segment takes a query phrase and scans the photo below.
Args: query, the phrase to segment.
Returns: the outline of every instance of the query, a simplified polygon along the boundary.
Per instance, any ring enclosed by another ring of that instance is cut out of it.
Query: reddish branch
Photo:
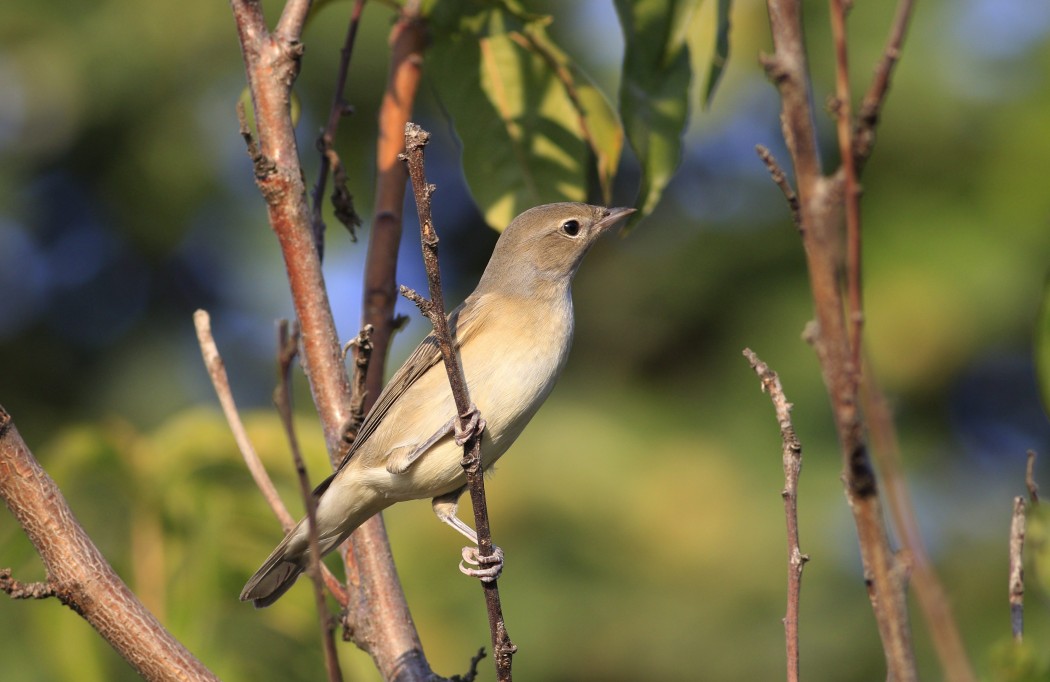
[[[441,351],[460,421],[460,428],[467,432],[471,416],[475,411],[469,397],[469,392],[445,313],[438,260],[438,237],[432,221],[430,198],[435,186],[427,184],[424,166],[424,150],[430,135],[415,123],[405,125],[405,156],[414,191],[421,232],[421,241],[428,280],[430,299],[426,300],[407,288],[402,288],[402,293],[415,302],[434,327]],[[492,556],[494,551],[489,524],[484,485],[484,473],[481,463],[481,429],[473,429],[464,444],[464,456],[462,464],[466,474],[473,507],[480,556]],[[509,682],[512,678],[512,658],[517,649],[510,639],[503,617],[497,581],[481,582],[485,596],[497,676],[501,682]]]
[[[35,547],[47,571],[47,583],[24,584],[10,577],[10,571],[0,571],[0,588],[19,598],[54,596],[82,617],[146,680],[218,680],[215,676],[171,635],[120,579],[76,519],[58,487],[35,460],[15,427],[10,415],[0,406],[0,495]]]
[[[322,275],[319,255],[313,240],[312,221],[290,114],[290,91],[298,72],[302,48],[300,41],[302,26],[310,6],[309,0],[289,0],[274,32],[269,34],[259,0],[231,0],[258,128],[258,145],[251,149],[257,182],[267,204],[270,221],[284,256],[293,301],[302,333],[302,361],[322,424],[330,458],[335,464],[342,456],[342,435],[350,415],[351,393]],[[371,654],[384,679],[424,680],[432,677],[397,578],[381,517],[366,522],[352,537],[353,560],[348,567],[348,579],[356,589],[349,600],[347,629],[357,644]],[[389,314],[377,325],[376,346],[385,353]],[[372,374],[382,377],[382,363],[373,363]],[[368,269],[375,266],[371,247]],[[380,273],[390,264],[379,264]],[[381,229],[375,224],[373,237]]]
[[[832,405],[834,418],[843,457],[846,494],[857,528],[862,560],[870,588],[870,595],[891,678],[901,682],[917,679],[906,604],[904,567],[890,546],[883,519],[877,483],[864,438],[863,420],[859,408],[860,343],[859,330],[859,217],[854,215],[847,279],[850,283],[851,318],[847,320],[839,275],[839,230],[844,197],[847,204],[856,201],[855,175],[845,194],[837,177],[825,177],[820,168],[801,15],[801,3],[797,0],[767,0],[775,54],[761,59],[781,98],[781,124],[794,167],[798,198],[798,212],[817,321],[812,338]],[[845,64],[845,36],[843,23],[837,43],[840,80],[839,91],[847,101],[838,103],[848,108],[848,84],[843,79]],[[833,23],[844,22],[842,7],[833,0]],[[843,155],[847,168],[853,164],[852,142]],[[840,135],[840,144],[850,138]]]
[[[801,583],[803,568],[810,557],[800,551],[797,511],[797,498],[798,482],[802,465],[802,448],[790,417],[791,404],[787,400],[777,374],[750,349],[746,349],[742,352],[762,382],[763,390],[769,394],[774,406],[782,438],[782,458],[785,477],[785,483],[782,493],[785,508],[788,548],[788,579],[787,606],[784,620],[786,641],[787,677],[788,682],[799,682],[799,639],[798,626]]]

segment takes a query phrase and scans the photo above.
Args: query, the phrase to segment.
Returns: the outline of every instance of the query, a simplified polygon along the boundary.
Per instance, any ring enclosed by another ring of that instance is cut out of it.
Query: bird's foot
[[[458,569],[465,575],[477,578],[484,582],[494,582],[501,574],[504,564],[504,551],[499,547],[493,544],[493,554],[486,556],[480,555],[478,546],[464,546],[461,553],[462,559]],[[478,567],[472,569],[470,566]]]
[[[479,438],[486,426],[486,421],[482,418],[476,406],[472,403],[468,412],[461,414],[459,420],[454,420],[454,439],[457,445],[463,446],[472,438],[477,437]]]

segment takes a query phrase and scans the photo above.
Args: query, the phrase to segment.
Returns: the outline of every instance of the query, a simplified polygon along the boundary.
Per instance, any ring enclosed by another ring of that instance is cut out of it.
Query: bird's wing
[[[433,331],[419,345],[388,382],[362,424],[353,445],[333,474],[341,470],[360,448],[377,429],[393,405],[416,381],[441,360],[440,346]],[[472,296],[449,314],[449,325],[455,339],[457,349],[475,335],[480,326],[476,323],[480,316],[476,314],[479,301]],[[314,491],[317,496],[325,490],[333,477],[329,477]]]

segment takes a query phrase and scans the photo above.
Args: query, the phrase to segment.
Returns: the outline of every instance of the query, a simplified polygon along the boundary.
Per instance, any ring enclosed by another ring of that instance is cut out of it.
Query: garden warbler
[[[514,219],[500,237],[476,290],[449,315],[470,397],[485,422],[481,438],[482,466],[487,470],[510,447],[550,393],[567,359],[574,327],[571,282],[585,254],[598,238],[635,209],[597,207],[579,203],[558,203],[531,208]],[[459,420],[436,338],[428,335],[388,383],[364,421],[352,447],[336,471],[315,490],[319,548],[322,556],[339,545],[365,520],[396,502],[431,497],[436,516],[477,544],[477,533],[456,516],[458,499],[467,486],[461,463],[465,434],[458,434]],[[288,590],[308,563],[308,530],[305,518],[291,531],[247,583],[239,598],[267,607]],[[463,559],[479,569],[460,567],[467,574],[493,581],[503,566],[501,550],[492,557],[480,557],[475,546],[463,549]]]

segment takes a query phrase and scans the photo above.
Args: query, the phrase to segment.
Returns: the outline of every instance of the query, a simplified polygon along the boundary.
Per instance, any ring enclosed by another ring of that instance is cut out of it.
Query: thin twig
[[[846,259],[847,314],[850,330],[851,360],[854,384],[859,385],[861,374],[861,356],[863,317],[861,282],[861,258],[862,240],[860,210],[860,189],[854,162],[852,132],[852,108],[848,69],[848,50],[845,24],[848,0],[830,0],[830,17],[835,49],[836,79],[836,90],[835,109],[841,168],[844,176],[847,250]]]
[[[438,259],[438,238],[431,215],[430,198],[435,188],[426,181],[424,165],[424,150],[430,135],[415,123],[405,125],[405,158],[414,191],[419,220],[424,261],[428,277],[430,299],[426,300],[404,287],[401,291],[417,304],[434,326],[460,420],[460,428],[466,431],[469,425],[468,418],[476,411],[472,405],[454,341],[451,334],[444,308]],[[480,556],[492,556],[493,550],[484,487],[484,473],[481,463],[481,429],[472,429],[464,445],[464,458],[462,464],[466,474],[474,511]],[[509,682],[511,678],[512,657],[516,650],[507,632],[503,618],[497,581],[482,581],[485,596],[497,676],[501,682]]]
[[[32,582],[26,583],[13,578],[11,567],[0,569],[0,590],[13,599],[45,599],[58,597],[58,593],[54,585],[48,582]]]
[[[782,457],[785,476],[785,483],[782,493],[786,517],[788,552],[788,583],[786,615],[783,620],[785,628],[788,682],[798,682],[800,661],[798,624],[801,581],[804,566],[810,557],[800,551],[797,506],[798,481],[802,466],[802,447],[790,418],[791,404],[787,400],[777,374],[748,347],[742,352],[760,379],[764,391],[768,393],[773,403],[782,438]]]
[[[348,451],[356,439],[357,434],[366,414],[365,405],[368,395],[366,380],[368,370],[374,346],[371,340],[374,328],[371,324],[365,324],[357,336],[346,344],[343,349],[344,357],[352,347],[354,351],[354,369],[351,387],[351,404],[350,417],[345,427],[342,440],[344,446]]]
[[[330,682],[341,682],[342,676],[338,661],[328,608],[325,599],[320,557],[319,538],[316,519],[317,500],[314,496],[294,426],[291,391],[291,369],[298,353],[299,331],[297,326],[281,319],[278,328],[278,380],[273,397],[292,455],[306,511],[309,551],[309,560],[306,572],[313,584],[328,678]]]
[[[225,367],[216,345],[211,331],[209,314],[203,310],[197,310],[193,316],[194,323],[204,362],[231,432],[252,477],[267,503],[286,533],[295,525],[295,520],[288,511],[268,474],[248,436],[233,397]]]
[[[204,362],[231,432],[248,469],[268,505],[286,533],[295,525],[295,521],[281,498],[250,440],[236,405],[222,358],[213,337],[210,325],[210,317],[206,310],[196,310],[193,318]],[[328,568],[322,564],[322,571],[325,583],[339,603],[345,605],[347,600],[346,590]]]
[[[1023,555],[1026,527],[1026,504],[1023,496],[1018,496],[1014,498],[1009,541],[1009,599],[1013,640],[1019,644],[1023,641],[1024,622],[1023,615],[1024,581]]]
[[[478,665],[486,656],[485,650],[482,646],[478,651],[471,659],[469,668],[467,673],[463,675],[454,675],[450,678],[450,682],[474,682],[478,673]]]
[[[1029,449],[1027,452],[1026,475],[1025,480],[1031,505],[1034,506],[1039,503],[1039,487],[1035,481],[1034,470],[1037,455],[1034,450]]]
[[[873,80],[860,105],[855,131],[853,151],[858,175],[874,148],[876,130],[884,101],[890,85],[892,73],[900,55],[900,51],[910,20],[915,0],[899,0],[885,49],[875,71]]]
[[[785,173],[769,149],[763,145],[757,144],[755,149],[760,158],[766,166],[774,183],[780,188],[788,204],[795,227],[801,231],[802,225],[798,197],[791,185]]]
[[[335,174],[332,200],[336,216],[348,230],[352,241],[356,241],[355,228],[361,225],[361,220],[354,209],[352,198],[346,188],[345,169],[333,147],[340,120],[352,110],[345,98],[345,90],[349,67],[364,4],[364,0],[356,0],[352,10],[347,32],[340,54],[339,67],[328,119],[317,140],[317,147],[321,155],[321,162],[316,183],[311,196],[314,239],[319,250],[323,249],[323,236],[325,228],[322,216],[323,199],[329,170],[334,168]]]

